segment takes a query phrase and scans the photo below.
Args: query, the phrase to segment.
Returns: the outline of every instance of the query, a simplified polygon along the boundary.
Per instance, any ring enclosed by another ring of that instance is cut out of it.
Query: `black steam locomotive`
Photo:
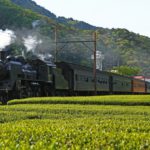
[[[57,68],[51,61],[46,60],[42,60],[36,57],[34,58],[26,59],[25,61],[24,57],[20,56],[12,57],[14,56],[7,56],[7,51],[1,51],[0,54],[1,58],[0,63],[0,99],[2,103],[6,103],[9,99],[20,98],[30,97],[43,96],[55,95],[57,93],[66,94],[68,89],[68,82],[67,82],[62,74],[62,72],[61,68]]]
[[[90,68],[77,65],[71,63],[61,62],[55,64],[50,61],[46,59],[42,59],[35,57],[29,59],[25,59],[21,56],[12,57],[14,56],[8,56],[7,51],[1,51],[0,54],[0,101],[5,104],[8,100],[16,98],[35,97],[43,96],[60,95],[58,96],[65,95],[92,95],[94,92],[94,85],[93,70]],[[96,74],[97,74],[96,80],[97,94],[121,93],[150,93],[150,83],[145,81],[131,78],[111,73],[97,70]]]

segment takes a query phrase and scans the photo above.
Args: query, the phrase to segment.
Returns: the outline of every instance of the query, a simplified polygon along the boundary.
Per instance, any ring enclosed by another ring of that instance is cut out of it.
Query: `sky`
[[[39,5],[40,5],[51,11],[53,13],[58,16],[62,16],[68,18],[72,18],[76,20],[84,21],[92,25],[99,26],[97,27],[112,28],[125,28],[133,32],[150,37],[150,18],[149,20],[150,14],[150,0],[32,0],[34,1]]]

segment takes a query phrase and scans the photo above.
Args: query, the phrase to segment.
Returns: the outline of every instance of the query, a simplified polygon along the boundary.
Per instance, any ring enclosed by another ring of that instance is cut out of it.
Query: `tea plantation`
[[[106,150],[131,150],[135,149],[140,150],[150,149],[150,95],[133,95],[131,96],[108,96],[86,97],[58,97],[36,98],[31,98],[19,100],[13,100],[8,102],[8,105],[0,105],[0,149],[5,150],[12,150],[16,149],[21,150],[21,149],[26,150],[32,149],[33,150],[43,150],[50,149],[55,150],[59,149],[64,150],[78,150],[82,149],[93,150],[97,149]]]

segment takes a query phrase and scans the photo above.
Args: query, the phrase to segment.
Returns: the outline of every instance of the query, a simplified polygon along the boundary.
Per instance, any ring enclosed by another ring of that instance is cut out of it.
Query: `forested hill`
[[[97,44],[97,49],[102,51],[105,57],[103,64],[103,70],[111,70],[115,66],[126,65],[131,66],[135,66],[140,67],[141,71],[140,75],[150,75],[150,38],[136,34],[125,29],[109,29],[92,27],[94,28],[92,29],[84,26],[87,23],[75,21],[72,19],[66,19],[62,17],[57,17],[52,13],[37,5],[33,2],[29,0],[0,0],[0,29],[10,29],[15,31],[16,36],[19,35],[19,39],[26,35],[26,36],[30,34],[38,37],[38,39],[41,39],[43,44],[39,45],[35,48],[39,51],[45,52],[49,52],[54,55],[55,45],[51,43],[55,41],[55,28],[57,23],[57,35],[58,41],[71,40],[92,40],[93,29],[95,29],[96,29],[98,37]],[[59,60],[68,61],[84,65],[91,65],[92,63],[91,57],[92,53],[93,43],[88,43],[86,47],[83,43],[79,43],[75,44],[71,43],[66,45],[57,44],[59,50],[57,58]],[[22,49],[20,42],[18,45],[18,39],[12,45],[14,50],[19,52],[20,45]],[[33,28],[33,22],[37,21],[39,25],[35,28]],[[76,22],[80,23],[80,29],[78,27],[74,27],[70,24],[76,25]],[[62,23],[58,23],[58,18],[59,20]],[[91,46],[91,49],[86,48]],[[23,35],[20,35],[21,31]],[[82,31],[81,29],[82,25]]]
[[[20,6],[31,10],[38,13],[46,16],[53,19],[56,19],[56,15],[42,7],[38,5],[33,1],[31,0],[11,0],[12,2]]]
[[[10,0],[14,3],[22,7],[29,9],[42,15],[44,15],[50,18],[55,20],[59,23],[62,23],[66,25],[69,25],[78,29],[82,29],[91,30],[98,28],[96,27],[91,25],[85,22],[81,21],[74,20],[73,18],[58,17],[53,13],[38,5],[33,1],[31,0]]]

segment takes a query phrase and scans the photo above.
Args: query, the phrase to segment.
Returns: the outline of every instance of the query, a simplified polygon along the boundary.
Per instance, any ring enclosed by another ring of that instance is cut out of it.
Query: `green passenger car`
[[[132,79],[128,77],[115,74],[112,75],[112,80],[110,84],[112,84],[112,89],[113,93],[123,93],[121,92],[126,93],[131,93],[132,91]]]
[[[89,92],[90,93],[88,94],[93,93],[94,89],[94,83],[93,70],[91,68],[70,63],[60,62],[61,63],[57,63],[57,67],[58,65],[61,69],[62,68],[64,76],[68,81],[69,85],[69,88],[71,92],[74,92],[78,94],[84,94]],[[97,90],[98,93],[109,92],[110,85],[109,84],[109,73],[105,72],[102,72],[97,70],[97,80],[96,84]]]

